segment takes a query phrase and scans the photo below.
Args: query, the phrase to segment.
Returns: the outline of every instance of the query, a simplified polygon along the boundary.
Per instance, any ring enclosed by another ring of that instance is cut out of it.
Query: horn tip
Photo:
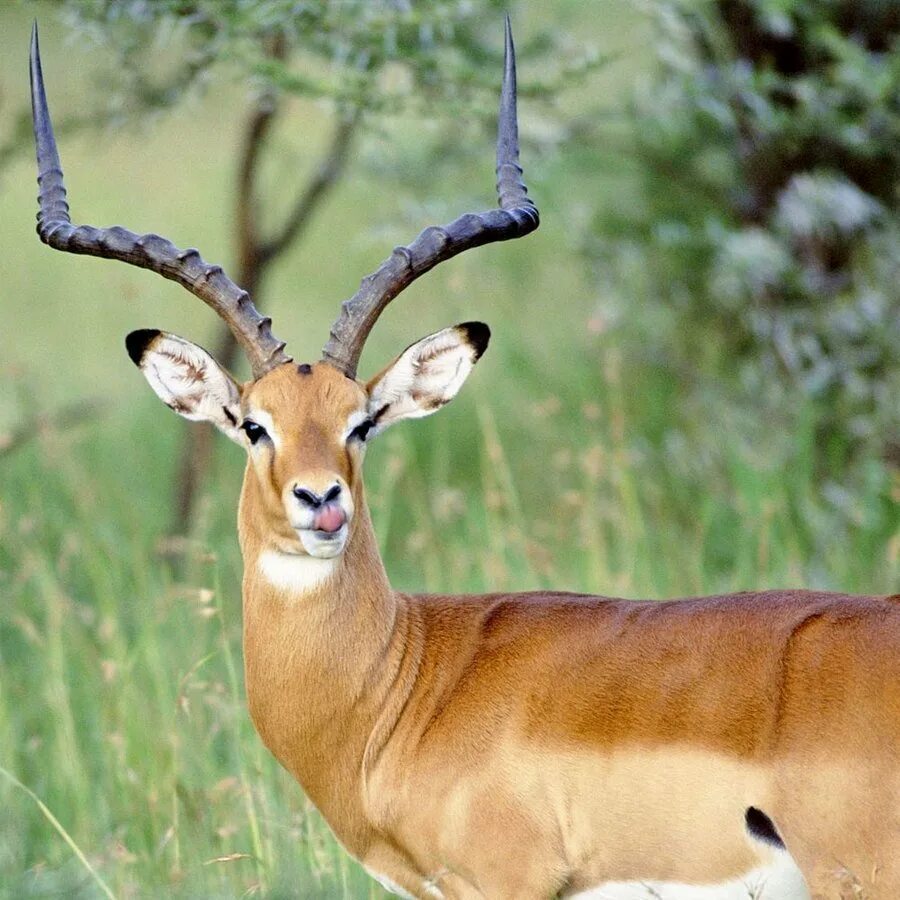
[[[43,78],[40,51],[37,18],[33,22],[30,41],[29,64],[30,84],[33,99],[36,92],[41,93],[43,89]]]
[[[33,21],[30,40],[30,49],[29,56],[30,68],[40,70],[40,57],[39,40],[38,23],[36,17]]]
[[[512,32],[511,20],[507,12],[505,19],[504,32],[504,55],[503,68],[502,95],[510,95],[514,98],[516,91],[516,60],[515,47]]]

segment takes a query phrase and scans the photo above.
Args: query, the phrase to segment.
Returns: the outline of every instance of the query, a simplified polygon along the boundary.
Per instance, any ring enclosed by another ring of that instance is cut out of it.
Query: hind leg
[[[813,900],[898,900],[900,896],[900,833],[886,823],[880,834],[868,833],[862,828],[847,828],[839,838],[833,831],[829,833],[823,823],[812,840],[788,842],[788,846],[809,887]]]
[[[803,871],[805,875],[813,900],[895,900],[900,897],[900,879],[895,866],[891,866],[894,871],[874,865],[869,871],[855,870],[843,865],[831,863],[815,865]]]
[[[775,820],[785,844],[804,876],[814,900],[900,900],[900,782],[893,759],[880,767],[874,754],[865,764],[836,756],[827,760],[809,753],[801,761],[781,765],[772,800]],[[862,752],[857,759],[866,759]]]

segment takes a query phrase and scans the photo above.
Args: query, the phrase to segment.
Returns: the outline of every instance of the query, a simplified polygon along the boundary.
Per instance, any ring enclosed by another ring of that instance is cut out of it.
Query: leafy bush
[[[817,402],[819,450],[842,454],[869,446],[896,453],[900,440],[900,235],[896,213],[900,170],[900,7],[871,0],[718,0],[708,3],[674,0],[657,5],[658,75],[636,100],[638,154],[642,162],[643,205],[620,220],[596,222],[594,256],[606,276],[624,274],[633,283],[635,253],[643,260],[649,298],[675,312],[655,335],[670,356],[689,368],[709,341],[725,348],[734,383],[774,409],[788,410],[799,389]]]

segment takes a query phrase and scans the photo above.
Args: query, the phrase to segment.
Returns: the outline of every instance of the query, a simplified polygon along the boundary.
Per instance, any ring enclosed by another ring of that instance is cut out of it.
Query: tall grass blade
[[[15,786],[19,788],[33,800],[41,812],[69,847],[94,880],[102,892],[111,900],[115,900],[115,896],[106,883],[92,865],[64,827],[38,796],[6,769],[0,765],[0,774]]]

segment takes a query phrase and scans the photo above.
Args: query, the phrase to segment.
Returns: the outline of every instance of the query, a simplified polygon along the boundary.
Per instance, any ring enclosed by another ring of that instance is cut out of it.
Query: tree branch
[[[261,150],[278,110],[277,102],[270,94],[259,98],[252,111],[246,129],[238,167],[237,190],[237,205],[235,217],[235,224],[241,268],[246,271],[258,265],[260,246],[257,199],[255,185]]]
[[[277,99],[273,91],[267,91],[258,97],[251,111],[245,132],[239,157],[237,181],[237,203],[235,223],[240,270],[239,281],[252,296],[254,292],[252,286],[244,283],[246,280],[255,281],[254,275],[263,265],[259,254],[261,241],[260,236],[256,183],[261,152],[279,108]],[[281,62],[285,59],[287,50],[283,32],[267,38],[265,51],[268,56]]]
[[[297,239],[309,223],[317,207],[330,188],[340,177],[346,164],[353,137],[360,118],[359,107],[340,119],[334,133],[329,149],[315,173],[298,196],[292,209],[279,232],[258,247],[260,263],[265,265],[280,254]]]

